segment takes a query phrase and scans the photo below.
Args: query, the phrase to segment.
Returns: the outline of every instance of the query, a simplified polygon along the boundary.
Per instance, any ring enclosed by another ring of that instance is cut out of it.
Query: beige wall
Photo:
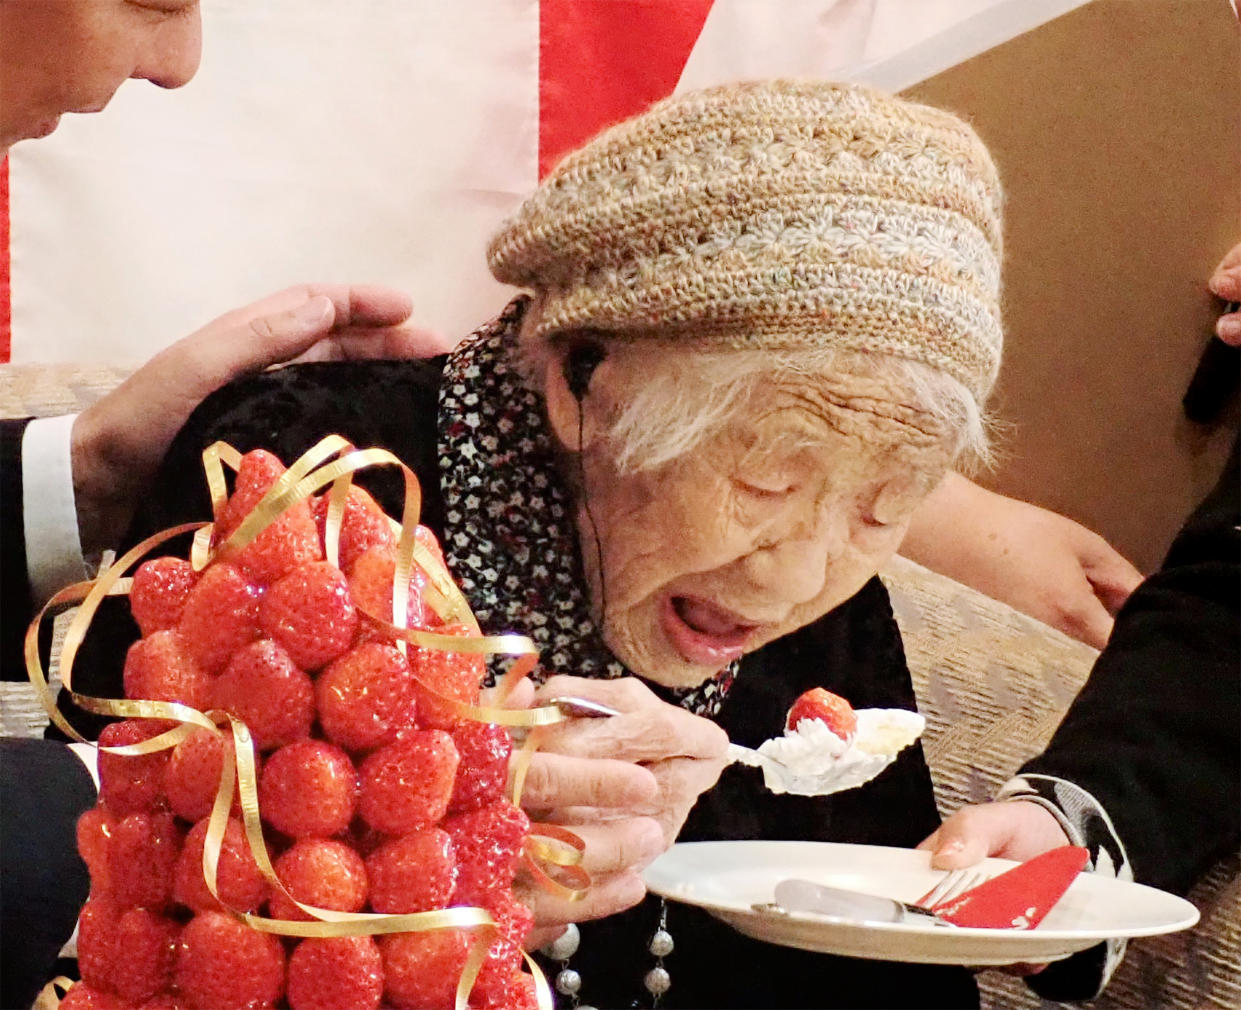
[[[1220,308],[1203,283],[1222,254],[1241,237],[1241,53],[1237,23],[1226,0],[1098,0],[908,90],[907,94],[968,116],[995,154],[1006,191],[1006,356],[998,394],[999,414],[1011,426],[1004,439],[1005,459],[984,484],[1063,512],[1100,531],[1145,571],[1156,565],[1180,522],[1217,475],[1237,425],[1236,403],[1222,424],[1209,430],[1185,421],[1179,404]]]

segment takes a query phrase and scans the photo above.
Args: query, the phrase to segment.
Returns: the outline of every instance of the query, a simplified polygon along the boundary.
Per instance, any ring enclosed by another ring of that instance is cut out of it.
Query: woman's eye
[[[860,519],[863,526],[873,529],[882,529],[887,528],[890,524],[877,518],[873,513],[867,510],[863,510],[860,516]]]
[[[783,499],[793,492],[793,485],[777,481],[762,483],[755,483],[738,479],[734,481],[734,485],[742,493],[757,500],[773,501]]]

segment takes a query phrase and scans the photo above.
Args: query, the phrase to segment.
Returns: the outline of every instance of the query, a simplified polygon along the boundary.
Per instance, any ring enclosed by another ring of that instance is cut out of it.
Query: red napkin
[[[1038,925],[1047,913],[1059,900],[1088,861],[1088,852],[1084,847],[1062,846],[1022,863],[948,901],[933,906],[933,911],[941,918],[956,925],[966,927],[1031,929]]]

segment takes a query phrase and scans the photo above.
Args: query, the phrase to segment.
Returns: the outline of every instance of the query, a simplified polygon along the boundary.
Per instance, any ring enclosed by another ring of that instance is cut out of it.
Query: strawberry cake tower
[[[81,980],[64,996],[64,1010],[209,1010],[289,1007],[293,1010],[429,1010],[471,1008],[548,1006],[534,976],[523,970],[522,945],[533,920],[511,889],[531,826],[506,789],[512,741],[508,730],[478,717],[485,658],[472,617],[452,607],[452,588],[433,534],[416,527],[405,626],[439,643],[429,648],[392,621],[400,529],[360,487],[314,496],[287,493],[296,482],[272,454],[256,450],[240,458],[233,493],[219,497],[205,557],[146,560],[133,576],[129,602],[142,635],[128,651],[124,672],[125,698],[159,705],[107,726],[100,738],[100,802],[79,820],[77,844],[91,874],[91,895],[81,915],[78,945]],[[463,652],[442,647],[459,638]]]

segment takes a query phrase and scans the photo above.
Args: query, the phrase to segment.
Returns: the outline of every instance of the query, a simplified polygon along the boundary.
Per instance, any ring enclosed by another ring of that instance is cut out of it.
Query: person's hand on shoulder
[[[71,452],[74,488],[83,550],[88,554],[113,545],[129,522],[135,498],[155,471],[168,446],[196,405],[208,394],[241,375],[284,362],[354,358],[427,357],[451,348],[440,335],[408,325],[413,303],[406,294],[390,288],[366,285],[304,285],[290,288],[222,316],[154,356],[121,385],[79,415],[72,429]]]
[[[1115,613],[1142,580],[1141,573],[1100,536],[1063,515],[986,490],[955,473],[949,473],[942,484],[922,503],[900,548],[902,555],[980,591],[1097,648],[1102,648],[1110,634]]]
[[[1237,243],[1221,260],[1208,282],[1209,289],[1218,297],[1228,302],[1241,303],[1241,243]],[[1241,310],[1222,314],[1216,322],[1216,334],[1221,340],[1233,346],[1241,346]]]

